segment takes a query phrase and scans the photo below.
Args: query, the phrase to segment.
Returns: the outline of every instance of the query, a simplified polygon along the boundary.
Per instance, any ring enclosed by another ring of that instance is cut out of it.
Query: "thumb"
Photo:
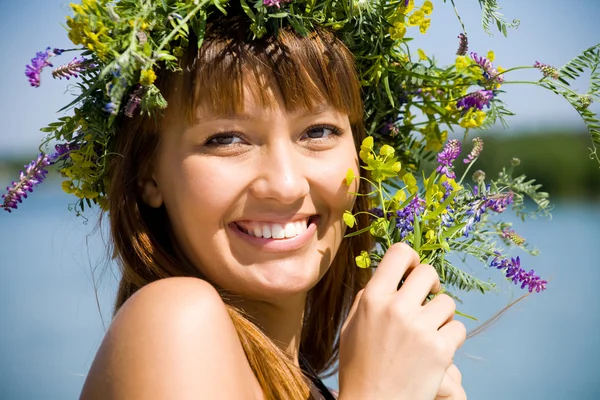
[[[466,400],[467,398],[465,391],[461,384],[462,378],[461,374],[457,367],[453,363],[448,369],[438,390],[435,400]]]
[[[347,326],[353,318],[355,314],[359,304],[364,291],[364,289],[361,289],[356,295],[355,299],[349,312],[348,316],[345,321],[340,332],[343,333]]]

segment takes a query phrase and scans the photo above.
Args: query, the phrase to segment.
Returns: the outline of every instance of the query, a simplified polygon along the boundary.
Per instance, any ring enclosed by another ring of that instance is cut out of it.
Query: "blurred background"
[[[546,292],[533,295],[516,305],[487,330],[466,342],[454,360],[463,373],[463,382],[470,399],[597,399],[600,392],[600,347],[598,343],[600,295],[596,285],[600,277],[600,263],[595,253],[600,242],[600,168],[589,157],[590,139],[576,112],[562,98],[531,85],[505,85],[504,101],[517,115],[509,119],[510,129],[495,128],[484,133],[485,149],[476,166],[492,176],[514,156],[522,160],[518,171],[536,179],[554,198],[552,217],[524,222],[513,219],[516,230],[541,250],[537,257],[520,254],[524,268],[532,268],[550,282]],[[98,215],[90,213],[86,220],[67,210],[72,199],[61,191],[58,179],[41,185],[14,213],[0,212],[0,399],[76,399],[110,318],[118,274],[106,254],[106,230],[98,226]],[[0,93],[0,188],[9,185],[23,165],[36,156],[42,134],[38,129],[59,117],[55,112],[68,102],[68,81],[53,81],[48,70],[42,75],[42,88],[30,88],[23,70],[34,54],[48,47],[70,47],[61,24],[70,12],[67,2],[60,0],[0,1],[3,22],[0,26]],[[582,51],[600,41],[600,29],[597,24],[600,6],[596,0],[561,1],[557,0],[499,0],[507,19],[520,19],[520,27],[509,31],[508,39],[497,33],[490,37],[482,31],[478,1],[456,1],[469,33],[470,50],[483,54],[492,49],[496,55],[495,64],[505,68],[542,62],[560,67]],[[451,5],[436,0],[429,34],[415,38],[411,49],[421,48],[442,63],[453,63],[460,28]],[[474,293],[465,294],[459,309],[484,321],[522,294],[517,287],[500,283],[498,293],[484,296]],[[476,263],[464,266],[477,275],[500,282],[500,275]],[[507,80],[538,80],[537,69],[508,75]],[[586,75],[576,86],[583,91],[587,88]],[[471,330],[480,323],[464,321]],[[335,376],[326,382],[336,387]],[[69,61],[68,55],[54,62]]]

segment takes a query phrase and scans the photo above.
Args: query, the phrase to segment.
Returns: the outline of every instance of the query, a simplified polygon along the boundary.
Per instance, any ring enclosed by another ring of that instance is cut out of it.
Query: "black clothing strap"
[[[327,387],[323,383],[316,373],[312,368],[306,359],[301,355],[299,355],[299,361],[301,369],[306,376],[312,381],[319,391],[325,400],[336,400]]]

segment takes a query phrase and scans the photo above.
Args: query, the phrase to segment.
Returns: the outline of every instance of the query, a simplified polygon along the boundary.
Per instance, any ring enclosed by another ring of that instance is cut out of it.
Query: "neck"
[[[247,299],[241,300],[235,304],[238,307],[250,317],[253,322],[257,324],[274,343],[291,356],[295,364],[299,366],[298,357],[302,331],[306,297],[306,293],[283,300],[276,301],[248,300]]]

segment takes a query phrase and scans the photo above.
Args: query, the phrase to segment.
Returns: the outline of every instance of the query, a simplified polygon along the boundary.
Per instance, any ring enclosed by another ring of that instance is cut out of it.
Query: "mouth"
[[[319,215],[312,215],[312,216],[287,222],[247,221],[238,221],[230,223],[229,227],[237,237],[249,244],[262,250],[276,252],[297,250],[308,244],[316,233],[318,224],[320,219]]]
[[[282,240],[291,239],[303,235],[309,228],[313,224],[317,225],[318,219],[318,215],[314,215],[307,218],[300,219],[284,223],[259,222],[255,221],[238,221],[233,223],[236,229],[247,235],[257,238],[260,238],[276,240]]]

